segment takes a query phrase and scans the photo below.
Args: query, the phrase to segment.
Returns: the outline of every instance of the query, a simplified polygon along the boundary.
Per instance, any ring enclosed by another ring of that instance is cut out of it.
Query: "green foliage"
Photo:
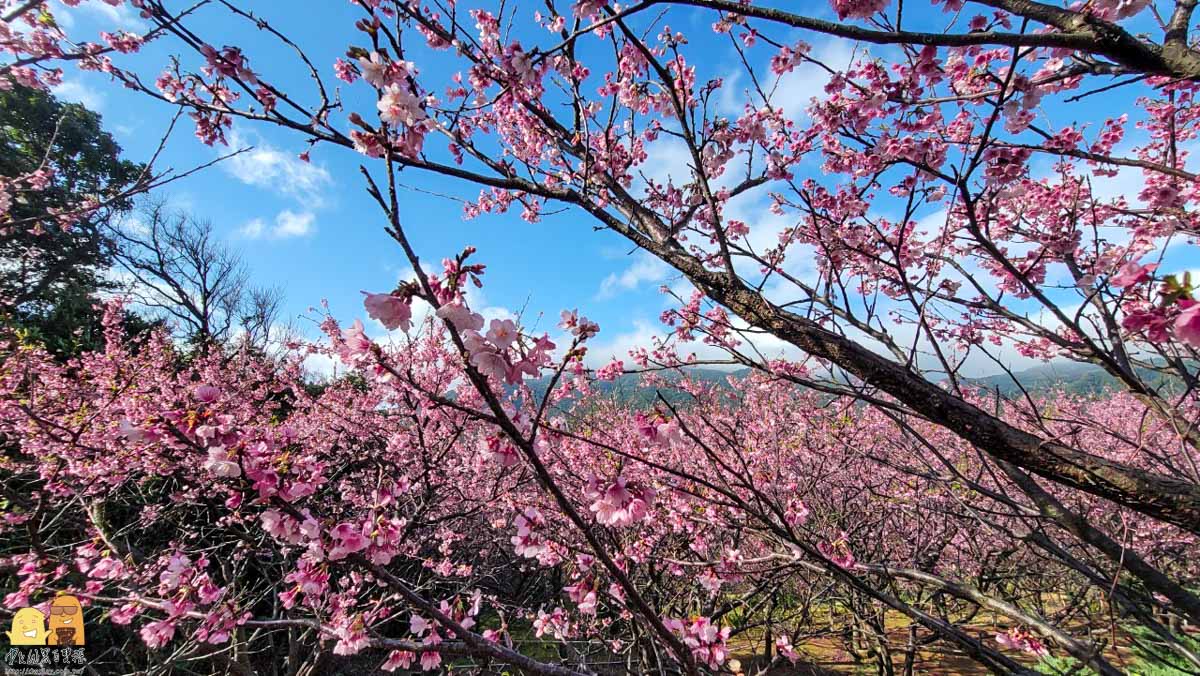
[[[1017,372],[1012,375],[1002,374],[972,379],[967,382],[1008,399],[1018,399],[1024,396],[1022,389],[1034,394],[1057,390],[1072,394],[1087,396],[1098,396],[1125,389],[1119,381],[1099,366],[1074,362],[1056,362]],[[1175,391],[1181,386],[1179,382],[1154,369],[1140,367],[1135,369],[1138,377],[1150,387]]]
[[[1092,669],[1082,664],[1077,660],[1070,657],[1048,656],[1040,660],[1035,667],[1035,671],[1040,674],[1046,674],[1054,676],[1093,676],[1097,673]]]
[[[50,307],[43,311],[0,315],[0,327],[14,331],[23,343],[42,345],[53,354],[64,358],[100,348],[103,342],[103,329],[100,313],[94,308],[97,301],[91,290],[73,286],[64,290]],[[123,324],[126,335],[131,336],[142,334],[156,326],[158,322],[148,321],[135,313],[126,312]]]
[[[21,177],[39,169],[53,170],[53,178],[44,190],[17,190],[11,208],[0,220],[0,311],[6,324],[27,332],[60,354],[75,354],[82,348],[97,346],[94,292],[104,286],[99,273],[112,262],[113,242],[106,234],[107,220],[133,206],[130,197],[116,199],[90,217],[79,219],[69,228],[61,227],[54,214],[75,211],[85,199],[105,199],[137,182],[143,167],[120,158],[121,148],[101,126],[101,116],[77,104],[62,103],[46,92],[16,86],[10,91],[0,91],[0,179]]]
[[[669,385],[661,389],[648,386],[639,374],[622,374],[612,382],[598,381],[592,384],[593,391],[599,392],[621,404],[636,409],[643,410],[657,407],[662,399],[674,406],[685,408],[695,400],[690,395],[671,386],[681,380],[681,375],[673,371],[667,371],[659,374]],[[687,368],[686,373],[691,379],[712,383],[721,391],[733,394],[733,389],[727,380],[731,375],[738,380],[748,374],[749,370],[744,368],[729,372],[702,368]],[[551,377],[547,375],[528,383],[535,397],[542,398],[549,388]]]
[[[1147,628],[1140,626],[1129,627],[1129,633],[1133,656],[1128,667],[1128,673],[1138,676],[1192,676],[1198,671],[1188,662],[1168,647],[1163,641]],[[1040,661],[1035,667],[1037,673],[1058,676],[1094,676],[1096,672],[1073,658],[1065,656],[1048,656]],[[1175,635],[1190,651],[1200,653],[1200,640],[1177,631]]]
[[[1133,640],[1134,666],[1130,671],[1140,676],[1186,676],[1198,673],[1197,669],[1174,651],[1148,629],[1137,626],[1132,632]],[[1175,632],[1175,635],[1188,650],[1194,653],[1200,653],[1200,640],[1181,632]]]

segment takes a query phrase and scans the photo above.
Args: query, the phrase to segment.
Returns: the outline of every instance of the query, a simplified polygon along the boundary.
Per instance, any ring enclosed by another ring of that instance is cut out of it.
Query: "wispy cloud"
[[[777,76],[768,71],[760,77],[772,106],[781,109],[788,118],[796,120],[804,117],[812,99],[823,100],[829,96],[824,90],[831,77],[830,73],[819,65],[805,61],[790,72]],[[846,69],[856,58],[864,56],[866,52],[860,45],[841,39],[816,40],[809,54],[812,59],[834,70]],[[763,103],[757,92],[746,90],[751,83],[742,80],[742,71],[734,71],[726,76],[718,100],[718,109],[723,115],[738,116],[743,113],[748,98],[756,108]]]
[[[230,147],[237,149],[250,148],[220,163],[225,170],[244,184],[268,190],[295,200],[306,209],[311,210],[324,206],[327,200],[326,190],[332,185],[331,175],[323,167],[301,160],[294,154],[276,147],[257,134],[234,130],[229,137]]]
[[[51,89],[52,93],[60,100],[78,103],[93,111],[100,111],[104,108],[105,97],[102,93],[89,87],[77,80],[66,80]]]
[[[148,23],[140,16],[140,11],[123,2],[115,5],[99,0],[88,0],[75,7],[69,7],[60,2],[52,2],[51,7],[52,11],[58,22],[68,29],[74,26],[75,18],[81,15],[100,22],[108,29],[117,28],[130,31],[142,31],[148,28]]]
[[[638,171],[641,177],[653,182],[664,184],[671,182],[678,186],[690,183],[694,177],[691,165],[692,158],[686,142],[674,136],[662,135],[645,149],[651,159],[639,166]]]
[[[600,337],[590,344],[584,359],[588,367],[597,368],[615,359],[623,360],[628,367],[632,367],[631,351],[661,344],[674,345],[679,357],[686,361],[693,359],[701,361],[724,361],[730,359],[730,354],[725,348],[700,341],[680,343],[671,335],[669,328],[649,317],[634,317],[630,328],[625,331],[607,334],[602,326]],[[795,361],[805,359],[799,349],[770,334],[748,331],[748,326],[741,318],[733,317],[730,322],[744,346],[738,351],[751,360],[784,358]]]
[[[253,219],[241,227],[237,232],[240,237],[251,239],[284,239],[310,236],[316,231],[315,222],[316,218],[314,213],[310,211],[297,212],[289,210],[285,210],[276,215],[273,223],[269,224],[260,218]]]
[[[634,262],[621,273],[611,273],[603,281],[597,294],[597,299],[606,299],[615,296],[618,292],[633,290],[643,283],[663,282],[669,275],[670,267],[657,258],[645,252],[639,252]]]
[[[831,77],[825,69],[815,63],[805,62],[792,71],[779,77],[775,83],[771,99],[772,104],[782,109],[785,115],[794,120],[805,116],[807,108],[813,99],[823,100],[829,97],[824,89]],[[830,39],[817,42],[810,53],[813,59],[835,70],[847,69],[855,58],[864,56],[863,51],[856,44],[843,40]]]

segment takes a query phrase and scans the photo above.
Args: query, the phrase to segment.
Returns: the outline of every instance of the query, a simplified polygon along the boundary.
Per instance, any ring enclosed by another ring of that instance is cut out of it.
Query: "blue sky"
[[[281,287],[285,293],[285,317],[314,316],[308,310],[327,298],[334,316],[345,321],[364,316],[359,290],[384,291],[410,273],[398,246],[385,235],[382,215],[364,191],[358,165],[367,159],[346,149],[318,145],[307,165],[296,156],[308,148],[299,134],[237,121],[229,149],[253,146],[251,151],[173,185],[164,192],[175,206],[212,223],[228,244],[242,253],[258,284]],[[403,223],[419,253],[430,268],[468,244],[478,247],[477,261],[488,264],[482,301],[494,313],[524,311],[527,322],[552,331],[561,310],[577,307],[603,327],[592,353],[600,363],[659,332],[658,315],[668,303],[658,287],[678,281],[666,269],[612,234],[593,230],[593,221],[575,211],[546,216],[537,225],[520,220],[519,211],[464,221],[459,198],[473,199],[479,191],[467,184],[411,171],[401,173]],[[359,37],[352,27],[359,15],[347,1],[298,0],[249,4],[305,49],[331,85],[338,86],[349,110],[372,111],[375,103],[364,84],[348,86],[333,78],[331,64]],[[152,154],[175,109],[113,85],[106,76],[69,70],[59,94],[98,110],[131,159],[143,160]],[[268,42],[250,25],[217,11],[199,15],[191,26],[213,45],[238,44],[251,56],[251,66],[287,91],[311,92],[311,83],[289,54]],[[711,34],[712,12],[674,8],[667,23],[694,39],[685,54],[705,54],[698,78],[726,76],[720,105],[735,116],[743,104],[737,55],[725,38]],[[90,36],[117,23],[136,30],[140,21],[131,12],[91,0],[76,8],[55,10],[72,34]],[[198,142],[183,119],[158,166],[182,170],[213,159],[219,152]],[[774,103],[798,111],[823,88],[827,75],[808,65],[789,75]],[[774,37],[790,41],[802,37],[813,45],[813,55],[835,67],[847,65],[860,47],[844,41],[775,33]],[[141,54],[120,61],[151,82],[178,47],[170,41],[150,44]],[[660,144],[644,170],[660,179],[686,172],[683,149]],[[741,201],[736,217],[751,223],[778,223],[761,194]],[[445,54],[426,59],[419,49],[414,55],[425,83],[450,80]],[[1130,100],[1117,93],[1094,104],[1111,110],[1084,109],[1098,117],[1118,113]],[[834,19],[825,2],[809,2],[799,10],[815,16]],[[1137,188],[1140,177],[1127,173],[1112,182],[1112,191]],[[946,19],[939,15],[906,17],[906,28],[932,24]],[[302,320],[299,327],[315,336],[315,326]],[[195,55],[183,54],[185,63],[195,63]],[[533,13],[532,4],[517,10]]]
[[[164,192],[174,206],[213,222],[218,232],[246,258],[256,283],[284,287],[287,316],[311,315],[307,310],[327,298],[334,315],[347,321],[363,315],[360,290],[381,291],[392,288],[409,269],[398,246],[383,232],[383,215],[366,193],[358,164],[377,164],[349,150],[319,145],[308,165],[295,157],[308,148],[300,136],[261,125],[236,122],[229,148],[210,149],[192,137],[187,119],[181,121],[158,166],[184,170],[234,148],[253,146],[254,150],[171,185]],[[548,215],[539,224],[528,224],[515,213],[463,220],[461,203],[438,195],[473,198],[479,191],[465,184],[408,171],[399,180],[410,188],[401,196],[405,228],[425,263],[436,270],[442,257],[452,256],[468,244],[478,247],[477,260],[488,265],[483,296],[488,306],[524,312],[527,318],[545,312],[541,327],[553,328],[560,310],[577,307],[600,324],[607,338],[656,323],[665,302],[657,287],[668,278],[664,269],[634,255],[620,237],[593,230],[580,214]],[[100,113],[130,159],[141,160],[151,156],[175,109],[110,83],[105,75],[68,70],[58,96],[82,102]],[[330,66],[356,35],[351,29],[331,37],[329,28],[351,28],[355,15],[344,2],[289,2],[289,12],[278,11],[282,3],[256,3],[278,27],[308,48],[315,63]],[[253,66],[301,89],[307,86],[304,75],[279,66],[291,61],[264,62],[253,30],[227,31],[231,22],[223,20],[220,33],[212,32],[213,24],[198,20],[198,30],[215,44],[241,44],[254,57]],[[114,20],[131,27],[140,25],[134,14],[89,1],[78,8],[55,11],[74,34],[91,35]],[[123,61],[151,82],[174,51],[172,44],[151,43],[141,54]],[[345,86],[328,71],[328,82],[339,84],[352,109],[373,110],[362,86]]]

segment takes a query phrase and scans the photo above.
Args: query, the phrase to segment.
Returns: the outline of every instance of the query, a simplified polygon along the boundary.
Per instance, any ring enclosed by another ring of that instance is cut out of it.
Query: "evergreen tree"
[[[41,169],[50,171],[49,184],[40,190],[16,190],[10,210],[0,218],[0,315],[5,323],[25,331],[60,354],[69,354],[94,344],[99,338],[93,308],[96,292],[106,286],[101,272],[111,264],[115,245],[107,233],[109,220],[133,206],[129,188],[137,182],[144,167],[121,158],[121,147],[102,127],[100,115],[78,104],[61,102],[48,93],[23,86],[0,92],[0,181],[11,181]],[[89,199],[97,199],[105,206],[64,226],[55,215],[75,211]]]

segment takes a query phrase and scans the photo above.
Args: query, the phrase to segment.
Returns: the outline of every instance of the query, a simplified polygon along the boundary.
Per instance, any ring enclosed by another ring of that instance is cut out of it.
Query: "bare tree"
[[[283,290],[279,287],[250,287],[245,294],[242,305],[240,321],[245,340],[256,346],[263,346],[269,343],[276,335],[283,297]]]
[[[241,257],[218,239],[211,222],[195,219],[184,213],[170,210],[166,203],[159,201],[148,204],[142,211],[143,220],[126,224],[115,231],[119,249],[116,257],[117,267],[129,276],[126,292],[137,303],[174,322],[185,336],[203,349],[241,337],[256,346],[265,345],[279,313],[282,295],[278,288],[258,288],[250,285],[248,271]]]

